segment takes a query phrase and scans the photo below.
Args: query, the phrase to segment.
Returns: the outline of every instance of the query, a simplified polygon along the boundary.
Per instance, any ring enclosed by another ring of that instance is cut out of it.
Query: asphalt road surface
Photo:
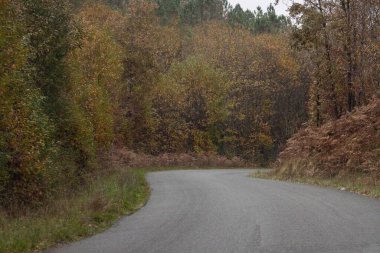
[[[48,252],[58,253],[189,253],[342,253],[380,253],[380,201],[342,191],[303,185],[249,178],[250,170],[204,170],[202,171],[171,171],[150,173],[148,177],[152,190],[152,194],[146,206],[136,213],[122,219],[105,232],[84,240]]]

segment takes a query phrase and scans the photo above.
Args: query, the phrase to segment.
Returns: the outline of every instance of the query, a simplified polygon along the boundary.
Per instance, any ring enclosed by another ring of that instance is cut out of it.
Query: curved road
[[[345,192],[304,185],[248,178],[250,170],[204,170],[202,171],[171,171],[150,173],[148,179],[152,188],[152,194],[146,206],[136,213],[122,219],[110,229],[103,233],[49,252],[57,253],[199,253],[353,253],[380,253],[380,201]]]

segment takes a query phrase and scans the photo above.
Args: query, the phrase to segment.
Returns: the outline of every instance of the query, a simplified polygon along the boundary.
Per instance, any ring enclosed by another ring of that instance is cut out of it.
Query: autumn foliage
[[[380,137],[378,129],[380,116],[379,111],[379,48],[380,44],[379,15],[380,2],[376,0],[372,1],[344,0],[340,1],[330,0],[307,0],[302,4],[294,4],[291,9],[291,14],[297,21],[299,25],[293,27],[292,36],[292,45],[304,56],[311,83],[309,94],[308,108],[310,120],[302,130],[289,140],[284,151],[280,154],[276,166],[278,174],[288,177],[310,177],[331,178],[352,175],[356,177],[366,177],[378,182],[380,174],[380,169],[379,143]]]
[[[285,149],[279,156],[276,166],[281,174],[288,177],[296,176],[319,177],[323,178],[350,175],[366,175],[375,179],[380,180],[380,100],[377,96],[366,106],[360,108],[349,114],[345,115],[338,120],[328,122],[321,127],[309,127],[302,130],[289,140]]]
[[[59,192],[69,189],[73,191],[96,171],[102,169],[103,160],[117,149],[133,163],[133,158],[127,154],[136,154],[158,165],[191,165],[194,157],[201,165],[228,165],[256,164],[265,165],[274,160],[286,142],[308,118],[307,104],[312,64],[305,53],[291,48],[291,23],[288,17],[276,14],[273,5],[266,11],[259,8],[255,11],[242,11],[240,6],[233,7],[223,0],[150,1],[144,0],[0,0],[0,201],[2,208],[23,205],[39,206]]]
[[[240,168],[246,168],[253,165],[238,157],[234,157],[230,158],[212,153],[179,153],[175,154],[171,153],[164,153],[157,155],[152,155],[141,153],[137,153],[133,151],[125,149],[116,149],[111,153],[110,158],[113,164],[131,168],[147,168],[151,167],[156,168],[173,168],[177,169],[182,168],[220,168]]]

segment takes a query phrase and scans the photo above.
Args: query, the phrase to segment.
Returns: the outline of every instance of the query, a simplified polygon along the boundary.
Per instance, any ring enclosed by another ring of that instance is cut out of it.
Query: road
[[[152,190],[152,194],[146,206],[136,213],[122,219],[105,232],[84,240],[49,251],[57,253],[225,253],[380,253],[380,201],[342,191],[297,184],[249,178],[249,170],[195,170],[193,171],[171,171],[150,173],[148,177]]]

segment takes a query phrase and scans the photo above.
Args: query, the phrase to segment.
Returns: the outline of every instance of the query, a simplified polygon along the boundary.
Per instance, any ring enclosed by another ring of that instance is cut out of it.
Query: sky
[[[276,1],[274,0],[229,0],[229,1],[234,7],[238,2],[244,10],[245,9],[255,10],[257,6],[260,6],[265,10],[270,3],[274,3]],[[291,3],[294,2],[301,2],[304,0],[279,0],[279,4],[275,7],[277,14],[284,14],[288,15],[288,14],[287,10]]]

